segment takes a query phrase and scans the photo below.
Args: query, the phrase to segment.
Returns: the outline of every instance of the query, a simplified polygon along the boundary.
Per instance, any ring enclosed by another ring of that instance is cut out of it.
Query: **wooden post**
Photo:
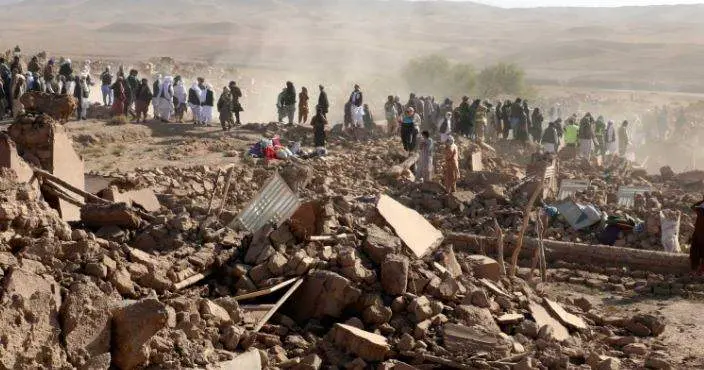
[[[506,276],[506,271],[504,257],[504,237],[503,232],[496,218],[493,219],[494,226],[494,230],[497,236],[497,242],[498,260],[500,267],[500,271],[503,276]]]
[[[222,194],[222,198],[218,213],[217,212],[217,217],[219,218],[224,209],[225,206],[227,201],[227,196],[234,171],[234,167],[229,168],[229,169],[227,173],[223,191]]]
[[[212,210],[212,206],[214,199],[215,195],[217,192],[219,178],[222,171],[222,169],[218,169],[215,179],[213,183],[213,190],[210,197],[206,214],[206,219],[209,217]]]
[[[519,233],[516,247],[512,253],[511,262],[510,276],[514,277],[517,269],[518,259],[523,243],[523,239],[528,226],[533,205],[542,189],[544,184],[544,178],[538,185],[533,193],[526,206],[524,210],[524,215],[523,220],[522,227]]]

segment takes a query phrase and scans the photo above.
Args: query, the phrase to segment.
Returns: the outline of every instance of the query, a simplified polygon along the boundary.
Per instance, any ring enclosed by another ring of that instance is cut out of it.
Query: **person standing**
[[[153,94],[151,89],[146,78],[143,78],[140,84],[137,89],[136,96],[135,105],[136,117],[136,123],[139,123],[141,118],[143,123],[146,123],[148,109],[153,97]]]
[[[484,105],[479,102],[474,109],[473,119],[474,119],[473,125],[474,129],[474,137],[477,143],[482,143],[485,139],[486,130],[487,124],[487,112],[488,108]]]
[[[458,118],[459,124],[456,129],[462,136],[469,137],[471,133],[471,113],[469,100],[469,96],[464,96],[458,108],[459,114]]]
[[[192,112],[193,120],[194,125],[198,125],[203,124],[202,120],[201,109],[201,100],[202,90],[199,83],[204,80],[202,78],[198,78],[196,83],[192,85],[188,92],[188,104]]]
[[[125,116],[125,107],[127,100],[127,94],[126,85],[123,76],[118,76],[115,82],[112,86],[113,100],[113,104],[111,109],[113,116]]]
[[[459,155],[458,148],[454,141],[454,137],[449,136],[447,140],[447,144],[445,147],[445,152],[444,179],[444,183],[447,193],[452,194],[457,191],[456,183],[460,176],[459,165]]]
[[[618,144],[617,140],[616,129],[614,121],[609,120],[606,127],[603,142],[604,140],[605,146],[605,154],[609,155],[614,156],[618,154]]]
[[[47,92],[52,93],[59,93],[58,85],[56,79],[56,75],[54,63],[54,59],[52,57],[47,63],[43,71],[43,75],[47,90]]]
[[[590,161],[595,138],[595,135],[591,120],[586,117],[580,122],[580,126],[578,134],[579,140],[580,157],[584,158],[588,161]]]
[[[24,112],[24,105],[20,102],[20,98],[26,91],[26,80],[24,76],[15,68],[11,84],[12,110],[12,115],[14,119]]]
[[[217,103],[217,109],[219,113],[219,118],[223,131],[229,131],[234,124],[233,115],[233,101],[231,91],[228,87],[224,87],[221,95]]]
[[[112,106],[113,100],[113,95],[111,87],[113,83],[113,76],[111,73],[110,66],[106,66],[105,70],[101,74],[100,78],[101,80],[101,90],[104,106]]]
[[[367,131],[371,133],[375,130],[376,126],[372,113],[368,104],[364,104],[363,107],[363,121],[364,127]]]
[[[618,136],[619,142],[619,154],[621,157],[625,157],[630,145],[630,139],[628,129],[629,124],[627,120],[624,120],[619,130]]]
[[[183,79],[177,75],[174,79],[174,85],[173,90],[174,92],[173,103],[175,107],[175,115],[178,123],[184,123],[184,116],[187,110],[187,105],[189,93],[185,88]]]
[[[391,136],[395,134],[397,130],[396,131],[397,125],[397,121],[399,112],[396,111],[396,107],[393,96],[389,95],[386,102],[384,106],[385,113],[385,117],[387,122],[387,133]]]
[[[446,143],[452,131],[452,123],[453,113],[450,111],[446,112],[444,117],[440,124],[439,130],[441,143]]]
[[[543,131],[541,142],[543,150],[546,153],[554,154],[558,152],[560,144],[558,131],[554,122],[550,122],[547,128]]]
[[[360,89],[360,85],[355,84],[354,89],[350,96],[349,100],[350,106],[350,112],[352,120],[352,124],[353,128],[357,129],[363,127],[363,118],[364,114],[363,105],[363,95]]]
[[[533,139],[536,143],[540,141],[543,130],[543,124],[544,118],[542,113],[539,107],[533,109],[531,120],[531,132]]]
[[[172,80],[170,76],[166,76],[160,84],[158,93],[153,98],[159,102],[154,105],[158,113],[158,119],[165,123],[169,123],[172,115],[175,109],[174,103],[175,99],[175,91]]]
[[[288,125],[291,126],[293,125],[295,112],[296,108],[296,91],[294,86],[291,81],[287,81],[285,90],[283,91],[283,95],[281,100],[282,108],[282,113],[288,117]],[[283,116],[278,120],[281,121]]]
[[[416,168],[416,178],[426,182],[432,181],[434,168],[433,163],[434,142],[430,137],[430,131],[424,130],[421,135],[418,145],[419,147],[419,157]]]
[[[414,107],[407,107],[404,114],[399,119],[401,127],[401,137],[404,149],[408,152],[412,152],[416,149],[416,145],[418,132],[419,127],[421,123],[421,119],[419,115],[415,113]]]
[[[308,118],[309,110],[308,103],[309,99],[307,87],[302,87],[299,94],[298,111],[298,125],[303,124],[307,122]]]
[[[152,100],[154,119],[161,120],[159,105],[161,102],[160,96],[162,79],[160,74],[156,74],[152,86],[152,94],[153,98]]]
[[[135,104],[136,98],[136,94],[139,86],[138,73],[137,69],[131,69],[128,76],[126,81],[127,89],[127,101],[125,109],[125,115],[130,114],[134,120],[137,118],[136,114],[135,114],[133,105]]]
[[[318,103],[316,109],[316,114],[319,108],[320,111],[320,115],[321,113],[324,118],[327,114],[329,109],[329,103],[328,98],[323,85],[319,85],[319,91],[320,91],[318,99]]]
[[[241,89],[237,85],[235,81],[230,81],[229,83],[230,95],[232,99],[231,109],[235,116],[235,122],[237,125],[241,125],[240,114],[243,110],[243,107],[239,100],[243,95]]]
[[[215,104],[214,97],[214,92],[211,84],[206,84],[205,89],[202,96],[202,105],[201,109],[203,117],[202,121],[204,125],[209,126],[212,119],[213,109]]]
[[[30,73],[39,73],[43,70],[42,69],[39,63],[38,58],[37,56],[33,56],[28,64],[27,68]]]
[[[77,102],[76,113],[76,120],[85,120],[86,118],[83,113],[84,109],[83,110],[84,104],[84,100],[87,99],[88,94],[86,90],[87,88],[84,83],[81,82],[81,78],[77,75],[74,79],[74,84],[73,95]]]
[[[572,120],[568,120],[566,125],[564,129],[564,139],[565,147],[568,151],[568,157],[572,158],[576,155],[576,151],[578,139],[579,126],[577,125],[576,121]]]
[[[314,133],[314,144],[317,150],[320,151],[324,150],[326,143],[326,139],[325,128],[328,123],[326,118],[321,107],[317,106],[316,115],[312,118],[310,123],[313,127]]]

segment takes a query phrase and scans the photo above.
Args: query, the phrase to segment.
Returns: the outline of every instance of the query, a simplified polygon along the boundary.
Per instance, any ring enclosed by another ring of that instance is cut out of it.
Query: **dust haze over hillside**
[[[106,0],[23,0],[3,7],[0,17],[3,27],[0,44],[5,49],[20,43],[27,53],[46,49],[52,55],[67,55],[76,58],[101,58],[134,62],[165,55],[183,61],[197,61],[234,66],[243,73],[235,78],[256,78],[266,109],[273,109],[276,94],[285,80],[295,81],[297,87],[307,86],[314,96],[318,82],[328,86],[333,103],[346,98],[353,83],[361,83],[370,101],[382,101],[388,92],[406,96],[407,88],[397,73],[410,58],[436,53],[458,62],[470,63],[478,68],[501,61],[516,63],[526,70],[529,81],[535,84],[568,87],[704,92],[704,43],[703,6],[694,5],[612,8],[560,8],[504,9],[470,2],[345,0],[130,0],[117,2]]]

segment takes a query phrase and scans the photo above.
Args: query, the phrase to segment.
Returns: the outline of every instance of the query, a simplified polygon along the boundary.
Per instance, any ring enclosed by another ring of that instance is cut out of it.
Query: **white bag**
[[[661,229],[661,240],[664,250],[671,253],[681,253],[681,248],[679,242],[679,233],[681,213],[678,211],[660,211]]]

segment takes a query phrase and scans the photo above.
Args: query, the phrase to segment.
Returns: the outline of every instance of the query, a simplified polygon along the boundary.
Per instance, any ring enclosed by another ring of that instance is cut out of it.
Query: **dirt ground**
[[[667,326],[664,333],[658,337],[662,345],[666,347],[679,369],[699,369],[704,368],[704,338],[701,334],[704,323],[704,302],[679,298],[659,299],[640,295],[633,293],[619,294],[604,292],[581,285],[555,282],[549,283],[542,287],[548,294],[560,297],[586,297],[597,307],[602,308],[606,311],[638,313],[657,312],[667,318]]]

